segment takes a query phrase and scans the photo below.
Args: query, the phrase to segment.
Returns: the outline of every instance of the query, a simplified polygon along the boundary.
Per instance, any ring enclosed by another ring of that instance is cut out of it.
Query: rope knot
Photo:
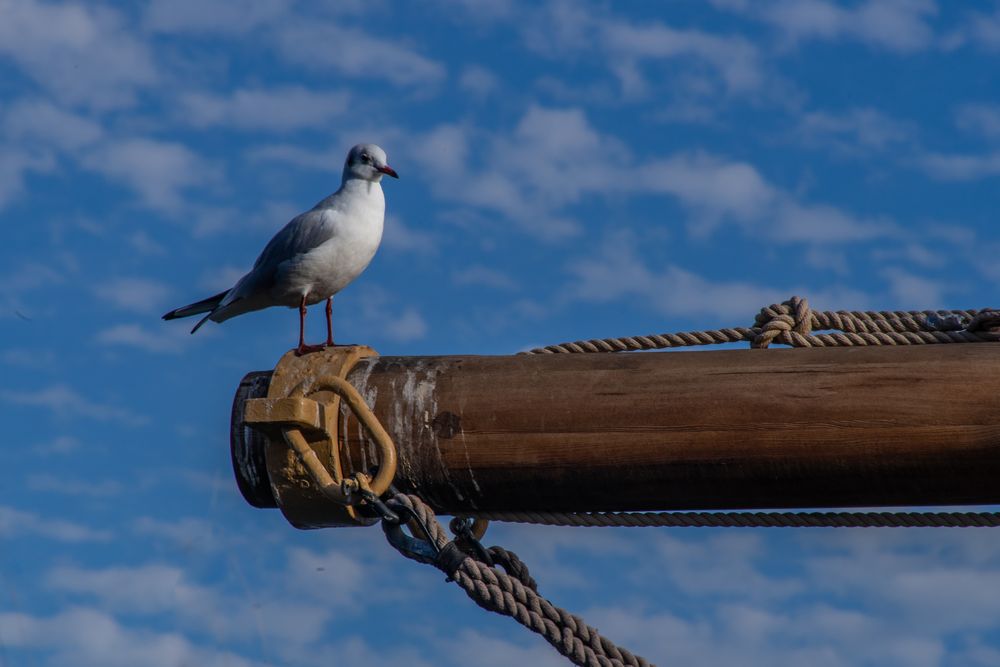
[[[805,298],[794,296],[788,301],[763,308],[756,317],[754,328],[760,330],[751,341],[751,347],[762,349],[766,348],[777,339],[786,344],[802,347],[809,346],[808,337],[812,332],[814,316]]]

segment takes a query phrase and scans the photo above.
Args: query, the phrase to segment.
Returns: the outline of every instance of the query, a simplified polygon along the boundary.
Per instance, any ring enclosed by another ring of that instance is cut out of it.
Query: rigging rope
[[[383,517],[383,526],[391,544],[407,558],[433,565],[446,573],[450,580],[457,583],[477,605],[489,611],[509,616],[545,639],[561,654],[580,667],[655,667],[646,660],[613,643],[578,616],[556,606],[537,593],[537,586],[523,563],[513,553],[498,547],[487,549],[491,563],[487,563],[460,549],[456,540],[449,540],[433,509],[417,496],[397,493],[384,502],[387,507],[401,516],[413,517],[427,541],[401,536],[401,520]]]
[[[1000,340],[1000,311],[995,309],[973,310],[884,311],[812,311],[805,298],[793,297],[788,301],[763,308],[755,319],[754,326],[612,338],[574,341],[533,349],[521,354],[596,353],[635,351],[743,342],[749,342],[753,348],[766,348],[773,343],[797,347],[823,347],[994,342]],[[840,333],[817,334],[813,331],[836,331]]]

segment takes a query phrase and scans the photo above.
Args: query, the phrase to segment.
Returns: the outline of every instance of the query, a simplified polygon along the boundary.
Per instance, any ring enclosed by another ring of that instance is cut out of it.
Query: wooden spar
[[[975,504],[1000,503],[1000,346],[987,343],[895,347],[606,354],[362,358],[347,374],[395,442],[399,461],[394,485],[400,490],[417,493],[440,513],[517,510],[560,511],[777,508]],[[269,458],[265,474],[262,451],[270,447],[294,468],[281,437],[264,438],[242,426],[244,400],[266,395],[268,375],[248,375],[234,404],[233,459],[243,494],[255,506],[280,506],[291,521],[304,528],[339,524],[297,481],[274,480],[283,474]],[[341,405],[337,431],[341,462],[347,470],[364,470],[377,461],[373,446],[354,417]],[[274,375],[285,383],[333,372],[333,351],[298,357],[286,355]]]

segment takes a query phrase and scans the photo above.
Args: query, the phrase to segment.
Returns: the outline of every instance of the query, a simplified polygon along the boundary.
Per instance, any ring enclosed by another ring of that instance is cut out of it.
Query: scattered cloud
[[[966,104],[958,107],[955,111],[955,121],[957,126],[964,131],[992,140],[1000,139],[1000,106],[987,104]]]
[[[132,323],[114,325],[98,332],[95,337],[97,343],[110,347],[121,346],[139,349],[153,353],[179,353],[191,339],[187,328],[159,326],[155,329],[139,324]]]
[[[350,28],[322,20],[314,20],[280,24],[274,36],[279,53],[289,62],[314,69],[331,70],[347,76],[365,79],[381,79],[398,86],[434,86],[445,78],[446,71],[443,65],[422,55],[399,41],[375,36],[356,28]]]
[[[158,312],[172,293],[172,289],[164,283],[145,278],[133,277],[114,278],[98,284],[94,288],[95,294],[101,301],[116,308],[137,313],[151,313]]]
[[[430,233],[408,225],[398,216],[389,213],[386,220],[382,246],[391,251],[402,253],[410,253],[422,255],[431,255],[437,253],[439,241]]]
[[[713,4],[720,9],[742,13],[774,27],[791,46],[810,40],[830,41],[851,40],[896,53],[906,54],[931,48],[935,38],[932,22],[938,11],[934,0],[865,0],[850,6],[828,0],[766,0],[758,2],[734,2],[727,0],[716,0]]]
[[[500,86],[499,80],[492,71],[484,67],[477,65],[467,65],[463,69],[458,78],[459,87],[465,92],[475,98],[481,99],[489,96],[497,91]]]
[[[20,510],[7,506],[0,506],[0,536],[11,539],[33,536],[68,543],[98,542],[111,540],[112,534],[107,530],[97,530],[66,520],[43,516],[33,512]],[[0,633],[4,626],[0,621]]]
[[[917,165],[932,178],[943,181],[972,181],[992,177],[1000,174],[1000,151],[976,155],[926,153],[917,160]]]
[[[218,167],[208,162],[182,143],[143,138],[133,138],[103,144],[83,158],[84,166],[132,189],[139,195],[142,204],[154,210],[168,213],[178,211],[183,205],[182,192],[191,188],[205,187],[219,180],[220,172]]]
[[[120,14],[106,6],[91,6],[80,4],[59,4],[29,0],[1,0],[0,13],[5,17],[0,26],[0,56],[12,60],[41,87],[56,98],[72,104],[81,104],[101,109],[132,105],[139,88],[157,83],[158,75],[154,62],[146,44],[138,39]]]
[[[567,284],[565,293],[574,301],[595,302],[610,302],[625,298],[637,299],[651,309],[669,316],[707,316],[715,320],[742,321],[762,306],[783,301],[793,294],[809,294],[811,302],[826,308],[858,308],[869,300],[864,294],[854,290],[827,286],[819,289],[805,289],[801,286],[776,287],[735,280],[712,280],[673,264],[651,269],[637,251],[635,240],[628,234],[620,233],[606,238],[595,255],[571,261],[566,270],[573,279]]]
[[[350,98],[347,93],[317,91],[301,86],[288,86],[270,89],[239,89],[225,96],[208,92],[184,92],[177,100],[178,107],[177,116],[180,121],[200,128],[217,127],[234,129],[278,131],[284,132],[313,127],[323,127],[346,112]]]
[[[941,308],[946,307],[944,294],[950,291],[945,284],[927,277],[914,274],[898,267],[889,267],[882,270],[881,274],[887,282],[892,296],[898,307],[916,309]]]
[[[17,391],[7,389],[0,391],[0,400],[10,404],[47,409],[59,418],[80,417],[102,421],[115,422],[131,426],[139,425],[147,422],[146,418],[127,409],[95,402],[77,392],[65,384],[56,384],[36,391]]]
[[[120,495],[124,489],[121,483],[113,479],[96,480],[92,479],[74,479],[60,478],[48,473],[30,474],[26,480],[26,487],[31,490],[53,494],[81,497],[104,498]]]
[[[502,290],[513,290],[517,288],[517,283],[507,274],[495,269],[480,265],[474,265],[466,268],[457,270],[452,273],[452,280],[456,285],[469,286],[479,286]]]
[[[248,660],[230,652],[195,645],[185,637],[175,632],[160,632],[125,626],[107,612],[89,608],[71,607],[49,617],[20,613],[0,613],[0,641],[5,647],[38,650],[52,655],[46,664],[61,667],[133,667],[140,664],[150,667],[176,667],[180,665],[201,665],[205,667],[265,667],[262,663]]]
[[[360,307],[362,319],[369,330],[386,339],[398,342],[409,342],[422,339],[427,335],[429,328],[427,322],[416,307],[411,305],[398,306],[388,292],[380,288],[368,286],[363,290]]]
[[[61,435],[44,442],[40,442],[32,446],[32,451],[40,455],[57,455],[66,454],[79,449],[81,445],[80,441],[76,437],[68,435]]]
[[[198,0],[152,0],[146,7],[143,23],[149,31],[167,33],[219,33],[237,35],[270,25],[284,18],[292,8],[292,3],[287,0],[230,0],[224,3],[205,3]]]
[[[161,520],[150,517],[140,517],[132,522],[132,527],[135,533],[144,537],[160,540],[166,540],[184,549],[210,550],[219,546],[219,528],[210,521],[200,518],[185,517],[172,520]]]
[[[3,133],[13,141],[53,147],[68,151],[73,151],[92,145],[104,136],[104,130],[101,124],[87,116],[71,112],[54,104],[51,101],[35,98],[17,100],[5,110],[2,121]]]
[[[839,113],[818,111],[804,113],[799,119],[799,124],[796,132],[800,140],[807,146],[830,148],[839,153],[849,155],[860,155],[883,150],[903,143],[911,139],[912,129],[907,124],[892,118],[874,108],[852,108]]]

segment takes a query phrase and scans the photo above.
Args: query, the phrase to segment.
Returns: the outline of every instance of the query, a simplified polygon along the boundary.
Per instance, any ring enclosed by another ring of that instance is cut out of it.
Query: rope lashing
[[[593,353],[636,351],[743,342],[748,342],[753,348],[768,348],[772,343],[798,347],[822,347],[996,342],[1000,340],[1000,310],[856,311],[812,311],[805,298],[792,297],[789,301],[764,307],[756,317],[753,326],[568,342],[530,350],[522,354]],[[813,333],[817,331],[835,331],[839,333]]]
[[[489,611],[508,616],[545,638],[558,652],[580,667],[655,667],[645,659],[617,646],[580,618],[554,605],[537,593],[537,586],[523,563],[511,552],[494,546],[487,550],[498,569],[459,549],[455,541],[449,540],[443,528],[434,515],[434,510],[415,495],[396,493],[386,501],[387,507],[401,518],[412,516],[428,536],[427,542],[402,535],[402,524],[387,517],[383,519],[383,527],[391,544],[407,558],[433,565],[446,573],[451,580],[458,584],[477,605]]]

